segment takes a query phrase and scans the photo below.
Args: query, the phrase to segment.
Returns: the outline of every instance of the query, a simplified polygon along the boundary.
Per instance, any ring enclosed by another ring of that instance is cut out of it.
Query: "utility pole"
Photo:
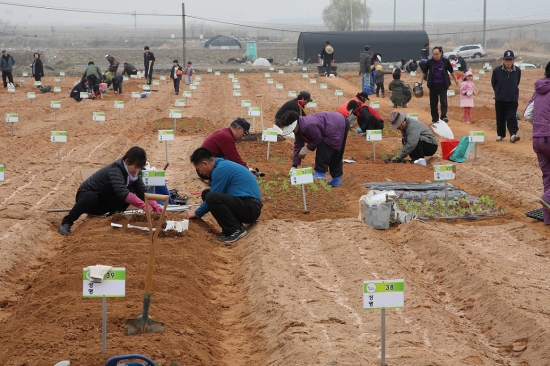
[[[425,0],[423,0],[423,11],[422,26],[422,30],[425,30]]]
[[[393,25],[393,29],[395,32],[396,28],[396,0],[394,0],[394,12]]]
[[[364,14],[363,19],[364,30],[367,30],[367,9],[366,0],[364,0],[363,7],[364,7],[363,14]]]
[[[486,0],[484,0],[484,4],[483,19],[483,47],[485,48],[487,47],[486,38]]]
[[[135,37],[137,37],[137,14],[135,10],[134,12],[135,28]]]
[[[351,31],[353,31],[353,11],[352,7],[353,3],[353,0],[350,0],[350,17]]]
[[[186,65],[186,31],[185,12],[185,6],[183,2],[182,4],[182,23],[183,41],[182,39],[183,45],[183,59],[181,65]]]

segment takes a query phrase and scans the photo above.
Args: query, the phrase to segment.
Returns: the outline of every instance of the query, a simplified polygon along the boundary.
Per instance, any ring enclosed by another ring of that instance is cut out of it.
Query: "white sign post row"
[[[375,161],[376,155],[376,141],[381,141],[382,139],[382,130],[367,130],[366,133],[366,140],[368,141],[372,141],[373,145],[373,161]]]
[[[101,282],[95,282],[90,277],[89,268],[87,267],[83,269],[83,298],[102,298],[102,353],[106,354],[106,323],[107,305],[106,301],[107,297],[111,297],[118,298],[125,297],[125,286],[126,272],[125,268],[117,267],[110,270],[105,274]]]
[[[4,182],[5,177],[4,176],[4,165],[0,165],[0,182]]]
[[[17,123],[18,121],[18,114],[16,113],[7,113],[5,114],[6,120],[6,122],[11,123],[11,130],[13,136],[14,134],[14,123]]]
[[[381,310],[381,365],[385,366],[385,310],[388,308],[404,308],[404,279],[395,279],[393,280],[378,280],[364,281],[363,288],[364,297],[363,298],[363,308],[367,310]]]
[[[174,119],[173,132],[174,134],[175,132],[177,127],[177,123],[176,120],[182,118],[182,110],[171,109],[169,115],[169,117]]]
[[[174,139],[174,130],[158,130],[158,139],[161,143],[163,140],[165,143],[166,157],[166,164],[169,164],[168,155],[168,141],[173,141]]]
[[[92,117],[93,121],[97,121],[98,125],[98,133],[100,133],[100,122],[106,120],[105,117],[105,112],[93,112],[93,116]]]

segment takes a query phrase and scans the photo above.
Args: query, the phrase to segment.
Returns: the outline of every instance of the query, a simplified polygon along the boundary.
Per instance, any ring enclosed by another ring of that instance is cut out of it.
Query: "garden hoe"
[[[150,242],[145,284],[145,292],[143,302],[143,308],[142,313],[138,318],[125,320],[125,335],[134,335],[146,333],[163,333],[164,329],[164,323],[156,321],[148,316],[151,298],[153,275],[155,261],[156,241],[161,227],[164,221],[169,198],[167,195],[151,194],[145,193],[145,211],[147,216]],[[149,206],[149,200],[155,200],[164,201],[164,207],[157,225],[156,230],[152,230],[151,214]]]

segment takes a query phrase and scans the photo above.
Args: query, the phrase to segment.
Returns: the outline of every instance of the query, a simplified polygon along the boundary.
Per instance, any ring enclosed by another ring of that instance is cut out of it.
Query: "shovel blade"
[[[164,333],[164,323],[153,320],[151,317],[143,318],[145,317],[141,316],[135,319],[127,319],[125,323],[125,335],[135,335],[147,333]]]

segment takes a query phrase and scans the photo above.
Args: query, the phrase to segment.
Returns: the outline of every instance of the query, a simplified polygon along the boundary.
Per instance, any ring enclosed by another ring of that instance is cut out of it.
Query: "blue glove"
[[[361,128],[357,128],[356,131],[356,133],[361,133],[362,131],[362,129]]]

